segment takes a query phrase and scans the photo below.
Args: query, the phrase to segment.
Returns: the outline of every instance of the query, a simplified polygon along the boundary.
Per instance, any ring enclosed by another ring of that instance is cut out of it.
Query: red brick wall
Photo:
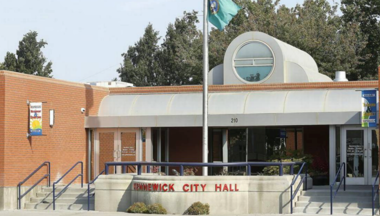
[[[1,188],[4,184],[4,153],[3,155],[4,149],[4,120],[5,114],[4,116],[5,98],[4,78],[5,77],[0,75],[0,186]]]
[[[4,156],[4,172],[0,171],[5,174],[3,186],[15,186],[36,168],[44,161],[51,161],[52,182],[56,180],[60,177],[73,165],[78,161],[83,161],[85,172],[87,165],[87,148],[86,131],[84,127],[84,120],[86,115],[96,115],[100,103],[103,97],[108,94],[108,89],[91,86],[52,79],[39,77],[17,73],[0,71],[0,85],[2,80],[6,80],[1,86],[5,87],[5,115],[4,121],[0,120],[6,125],[0,125],[0,129],[5,128],[4,135],[3,135],[5,148],[0,154]],[[27,100],[35,102],[47,101],[43,105],[43,132],[46,136],[26,138],[28,130],[28,111]],[[55,123],[52,129],[49,125],[49,109],[55,109]],[[31,185],[37,179],[45,173],[46,169],[44,169],[24,185]],[[70,175],[65,177],[64,182],[70,181],[73,177],[79,173],[79,167]],[[83,115],[80,110],[83,107],[87,109]],[[4,91],[0,86],[0,93]],[[86,171],[83,176],[87,177]]]

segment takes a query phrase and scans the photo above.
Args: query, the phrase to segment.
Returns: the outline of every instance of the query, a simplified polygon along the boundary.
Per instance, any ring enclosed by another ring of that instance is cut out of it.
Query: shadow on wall
[[[132,184],[129,184],[129,185],[126,190],[125,190],[119,203],[117,209],[118,212],[126,212],[128,208],[132,205],[131,200]],[[126,208],[124,207],[127,206]]]

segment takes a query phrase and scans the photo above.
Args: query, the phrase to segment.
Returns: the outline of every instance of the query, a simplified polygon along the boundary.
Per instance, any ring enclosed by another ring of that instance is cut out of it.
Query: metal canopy
[[[241,92],[209,93],[209,126],[216,127],[250,126],[303,125],[360,124],[361,100],[361,92],[353,89],[331,89],[327,90],[305,90],[283,91],[263,91]],[[189,93],[179,94],[153,94],[131,95],[110,95],[105,97],[101,103],[98,115],[86,117],[85,128],[136,127],[202,127],[202,93]]]

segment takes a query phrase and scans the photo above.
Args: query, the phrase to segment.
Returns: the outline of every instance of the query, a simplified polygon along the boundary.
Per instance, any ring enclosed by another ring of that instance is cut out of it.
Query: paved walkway
[[[33,210],[16,210],[12,211],[0,211],[0,216],[26,216],[24,215],[31,216],[83,216],[90,216],[88,215],[95,216],[120,216],[122,215],[127,216],[125,215],[134,216],[149,216],[151,215],[143,214],[129,214],[121,212],[107,212],[85,211],[53,211],[45,210],[47,211]],[[243,215],[246,216],[293,216],[298,214],[289,215],[287,215],[281,214],[283,215],[275,214],[264,214],[262,215]],[[331,216],[329,215],[317,215],[320,216]],[[158,216],[163,216],[161,215],[155,215]],[[211,216],[215,216],[217,215],[213,215]],[[236,215],[232,215],[230,216],[234,216]],[[222,215],[225,216],[227,215]]]

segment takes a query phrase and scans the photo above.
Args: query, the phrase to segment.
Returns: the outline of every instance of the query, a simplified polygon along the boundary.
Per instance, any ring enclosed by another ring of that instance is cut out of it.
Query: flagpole
[[[204,14],[203,19],[203,133],[202,156],[202,162],[204,163],[208,163],[208,73],[209,69],[208,60],[208,9],[208,0],[204,0],[204,6],[203,10]],[[203,176],[207,176],[208,174],[208,167],[203,167],[202,170]]]

